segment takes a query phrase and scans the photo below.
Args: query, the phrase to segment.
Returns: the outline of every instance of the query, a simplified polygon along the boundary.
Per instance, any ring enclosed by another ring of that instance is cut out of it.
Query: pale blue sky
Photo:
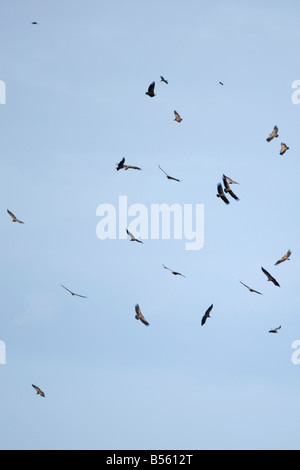
[[[0,105],[1,133],[0,145],[1,309],[0,339],[7,344],[7,365],[0,365],[1,395],[0,449],[299,449],[299,366],[292,364],[292,342],[300,339],[299,300],[299,219],[298,215],[299,137],[300,105],[292,105],[292,81],[300,79],[299,58],[299,1],[162,1],[34,0],[2,2],[0,20],[0,77],[7,85],[7,105]],[[147,241],[141,246],[125,240],[101,241],[96,237],[96,210],[100,203],[117,203],[119,195],[127,195],[129,203],[205,204],[205,246],[200,252],[185,251],[183,241]],[[241,200],[226,207],[216,196],[216,187],[223,173],[241,183],[235,189]],[[124,157],[130,163],[143,167],[143,172],[116,172],[114,165]],[[137,302],[151,325],[148,329],[134,319],[134,307]],[[280,289],[267,282],[260,266],[269,270],[281,284]],[[167,181],[158,168],[158,164],[183,181],[179,183]],[[202,329],[200,320],[208,306],[214,304],[212,317]],[[186,278],[176,278],[162,268],[162,263],[186,274]],[[273,263],[291,248],[292,260],[275,267]],[[12,224],[5,210],[11,209],[26,225]],[[60,287],[61,283],[89,299],[73,298]],[[279,128],[279,138],[267,144],[266,138],[276,124]],[[144,93],[155,79],[157,96],[151,100]],[[36,397],[31,384],[39,385],[46,393],[46,400]],[[265,294],[257,297],[241,286],[240,280]],[[280,142],[286,142],[290,149],[283,158],[279,156]],[[184,117],[181,124],[173,123],[174,108]],[[268,330],[283,325],[279,335],[269,335]],[[159,83],[160,74],[169,80],[169,85]]]

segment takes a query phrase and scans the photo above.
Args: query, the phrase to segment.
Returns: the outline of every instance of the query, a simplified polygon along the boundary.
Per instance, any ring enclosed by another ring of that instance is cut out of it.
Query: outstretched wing
[[[174,109],[175,121],[180,122],[182,121],[182,119],[179,113],[175,110]]]
[[[125,159],[124,157],[119,163],[117,167],[117,171],[118,171],[124,167]]]
[[[291,250],[287,250],[289,251],[280,259],[274,264],[277,265],[278,265],[283,262],[289,259],[291,255],[292,251],[291,253]]]
[[[213,303],[207,310],[204,315],[202,319],[201,325],[203,326],[206,322],[207,318],[211,317],[210,316],[210,312],[211,312],[213,308]]]
[[[136,304],[135,309],[136,314],[135,318],[140,321],[147,326],[149,326],[149,323],[147,322],[140,309],[139,304]]]
[[[274,128],[272,132],[271,132],[269,136],[266,140],[268,141],[266,142],[270,142],[274,137],[278,137],[278,127],[276,126],[274,126]]]
[[[217,196],[221,198],[227,205],[230,204],[229,200],[227,198],[224,193],[223,188],[220,182],[217,187],[218,192]]]
[[[274,283],[274,285],[280,287],[279,283],[276,280],[269,272],[262,267],[261,268],[263,272],[268,278],[268,280]]]
[[[43,393],[42,390],[38,387],[32,384],[32,387],[36,390],[37,394],[38,394],[43,397],[45,397],[44,391]]]

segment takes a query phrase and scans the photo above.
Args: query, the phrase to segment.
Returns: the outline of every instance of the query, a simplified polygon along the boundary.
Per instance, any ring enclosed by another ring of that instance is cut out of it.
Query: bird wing
[[[72,291],[65,287],[66,286],[61,285],[61,287],[62,287],[67,291],[73,295],[75,295]]]
[[[217,187],[218,193],[222,200],[228,205],[230,203],[226,196],[225,196],[222,185],[221,184],[220,182]]]
[[[166,171],[162,169],[160,165],[158,165],[160,170],[168,177],[169,175],[165,172]]]
[[[230,189],[228,192],[232,198],[238,201],[239,199],[237,195],[236,197],[236,194]]]
[[[182,120],[181,116],[180,115],[177,111],[174,110],[175,120],[179,122]]]
[[[152,94],[154,93],[155,83],[156,82],[152,82],[149,86],[148,89],[148,93]]]
[[[225,179],[227,180],[229,184],[238,184],[240,183],[236,182],[230,178],[223,174],[223,178],[227,178]]]
[[[261,270],[262,268],[263,273],[267,276],[270,281],[274,283],[274,285],[280,287],[279,283],[276,280],[271,274],[262,267]]]
[[[37,393],[43,397],[45,397],[44,391],[43,393],[42,390],[38,387],[34,385],[31,386],[36,390]]]
[[[273,131],[272,131],[267,139],[268,142],[272,140],[275,136],[278,136],[278,128],[279,127],[275,126],[274,127]]]
[[[201,325],[203,326],[206,322],[207,318],[209,318],[210,312],[211,312],[213,308],[213,303],[207,310],[204,315],[202,319]]]
[[[149,326],[149,324],[146,320],[142,313],[138,304],[135,307],[136,315],[136,319],[138,319],[142,321],[142,323],[146,325],[147,326]]]
[[[119,170],[123,168],[125,160],[125,158],[123,158],[119,163],[117,167],[117,170]]]
[[[128,165],[124,165],[125,170],[131,169],[140,170],[141,170],[141,168],[136,166]]]
[[[284,256],[275,263],[275,265],[279,265],[281,263],[285,261],[290,257],[291,253],[290,249]]]
[[[10,211],[7,209],[7,213],[11,216],[13,220],[17,221],[17,219],[15,215]]]
[[[132,240],[135,240],[135,238],[131,232],[130,233],[128,229],[126,229],[126,231],[129,236]]]

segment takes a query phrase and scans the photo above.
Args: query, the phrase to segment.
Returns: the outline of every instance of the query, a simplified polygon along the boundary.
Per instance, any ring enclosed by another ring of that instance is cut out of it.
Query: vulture
[[[291,252],[292,254],[291,250],[287,250],[289,251],[280,259],[274,264],[277,265],[278,265],[287,260],[290,260]]]
[[[212,317],[210,317],[210,312],[211,312],[213,308],[213,303],[207,310],[204,315],[202,319],[201,325],[203,326],[206,322],[207,319]]]
[[[281,328],[281,325],[280,327],[270,330],[269,333],[273,333],[277,334],[278,332]]]
[[[230,204],[229,200],[227,198],[224,193],[222,186],[222,185],[220,182],[217,187],[218,191],[217,197],[221,198],[224,202],[226,205]]]
[[[223,179],[226,178],[227,182],[230,184],[238,184],[240,183],[236,182],[230,178],[223,174]]]
[[[261,268],[262,270],[265,275],[267,276],[268,280],[269,281],[273,282],[274,285],[280,287],[279,283],[277,282],[275,278],[262,267]]]
[[[287,150],[289,150],[289,148],[285,143],[281,143],[281,146],[280,155],[284,155]]]
[[[125,165],[125,158],[123,158],[117,165],[117,171],[122,170],[120,169],[125,169],[125,171],[129,169],[140,170],[141,170],[141,168],[136,166],[129,165]]]
[[[239,282],[244,286],[252,293],[256,293],[260,295],[264,295],[262,293],[255,290],[245,284],[241,281]]]
[[[149,323],[147,322],[140,309],[139,304],[136,304],[135,309],[136,314],[135,317],[136,320],[140,320],[144,325],[149,326]]]
[[[167,179],[172,180],[179,182],[180,182],[180,180],[169,175],[159,166],[161,165],[158,165],[161,171],[166,175]]]
[[[163,267],[167,270],[169,270],[172,274],[176,276],[178,275],[184,277],[185,277],[184,275],[178,272],[174,271],[171,269],[167,267],[163,264]]]
[[[38,395],[39,395],[44,398],[45,398],[45,395],[43,391],[38,387],[34,385],[31,386],[36,390],[37,394]]]
[[[85,296],[83,296],[73,292],[64,286],[62,284],[61,287],[65,289],[67,291],[73,296],[76,296],[82,298],[88,298]]]
[[[149,87],[147,92],[145,94],[152,98],[152,97],[156,96],[154,92],[155,84],[155,82],[152,82]]]
[[[225,84],[223,82],[219,81],[219,84],[223,86]]]
[[[12,212],[7,209],[7,213],[11,216],[12,220],[12,222],[21,223],[19,224],[24,224],[24,222],[23,222],[16,217]]]
[[[163,82],[167,84],[168,84],[168,81],[162,76],[160,76],[161,80],[161,82]]]
[[[231,197],[238,201],[239,199],[236,195],[231,189],[228,182],[226,177],[223,176],[223,183],[225,187],[225,193],[229,193]]]
[[[271,132],[269,136],[266,140],[268,141],[266,142],[271,142],[269,141],[273,140],[274,136],[276,138],[278,138],[279,134],[278,136],[278,127],[276,126],[274,126],[274,128],[272,132]]]
[[[179,113],[175,110],[174,111],[175,119],[173,120],[180,123],[182,120],[182,119]]]
[[[131,232],[130,233],[128,229],[126,229],[126,231],[128,235],[131,239],[130,241],[134,241],[139,243],[143,243],[142,244],[144,243],[142,241],[135,238]]]

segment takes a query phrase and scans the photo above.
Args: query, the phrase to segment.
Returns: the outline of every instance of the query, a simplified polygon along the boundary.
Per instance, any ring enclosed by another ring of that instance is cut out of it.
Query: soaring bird
[[[140,320],[144,325],[149,326],[149,323],[147,322],[140,309],[139,304],[136,304],[135,309],[136,314],[135,317],[136,320]]]
[[[23,222],[16,217],[12,212],[7,209],[7,213],[12,217],[12,222],[21,223],[19,224],[24,224],[24,222]]]
[[[67,291],[73,296],[76,296],[82,298],[86,298],[88,297],[77,294],[73,292],[64,286],[62,285],[60,286],[63,288]]]
[[[225,203],[226,205],[230,204],[229,200],[227,198],[224,193],[223,188],[221,183],[219,183],[217,187],[218,192],[217,197],[221,198]]]
[[[117,165],[117,171],[122,170],[120,169],[125,169],[125,171],[129,169],[140,170],[141,170],[141,168],[136,166],[129,165],[125,165],[125,158],[123,158]]]
[[[281,325],[280,327],[270,330],[269,333],[273,333],[277,334],[278,332],[281,328]]]
[[[223,86],[225,84],[223,82],[219,81],[219,84]]]
[[[277,265],[278,265],[287,260],[290,260],[290,257],[292,253],[291,250],[287,250],[289,251],[280,259],[274,264]]]
[[[262,293],[255,290],[245,284],[241,281],[240,282],[241,284],[247,288],[250,292],[260,294],[258,295],[263,295]]]
[[[230,178],[223,174],[223,178],[227,178],[226,179],[229,184],[238,184],[240,183],[236,182]]]
[[[279,134],[278,136],[278,127],[276,126],[274,126],[274,128],[272,132],[271,132],[269,136],[266,140],[268,141],[266,142],[270,142],[273,138],[278,138]]]
[[[161,171],[166,175],[167,179],[172,180],[179,182],[180,182],[180,180],[169,175],[159,166],[161,165],[158,165]]]
[[[212,317],[210,317],[210,312],[211,312],[213,308],[213,303],[207,310],[204,315],[202,319],[201,325],[203,326],[206,322],[207,319]]]
[[[174,271],[171,269],[167,267],[163,264],[163,267],[167,270],[169,270],[172,274],[176,276],[178,275],[184,277],[185,277],[184,275],[178,272]]]
[[[37,394],[38,395],[39,395],[44,398],[45,398],[45,395],[43,391],[38,387],[34,385],[31,386],[36,390]]]
[[[284,155],[287,150],[289,150],[289,148],[285,143],[281,143],[281,146],[280,155]]]
[[[33,25],[38,25],[38,22],[34,21],[30,23]]]
[[[225,193],[229,193],[231,196],[233,198],[238,201],[239,199],[233,191],[232,191],[230,186],[228,182],[226,177],[224,175],[223,178],[223,183],[225,187]]]
[[[168,83],[168,81],[162,76],[160,76],[162,82],[166,83],[167,85]]]
[[[180,115],[175,109],[174,112],[175,117],[174,121],[179,122],[179,123],[183,120]]]
[[[150,97],[152,97],[156,96],[154,92],[155,84],[155,82],[152,82],[149,87],[147,92],[145,94],[149,96]]]
[[[139,243],[143,243],[142,244],[144,243],[140,240],[136,239],[132,233],[128,231],[130,230],[126,229],[126,231],[128,235],[131,239],[130,241],[134,241]]]
[[[272,275],[271,277],[271,274],[262,267],[261,268],[262,270],[265,275],[267,276],[268,280],[269,281],[273,282],[274,285],[280,287],[279,283],[276,280]]]

